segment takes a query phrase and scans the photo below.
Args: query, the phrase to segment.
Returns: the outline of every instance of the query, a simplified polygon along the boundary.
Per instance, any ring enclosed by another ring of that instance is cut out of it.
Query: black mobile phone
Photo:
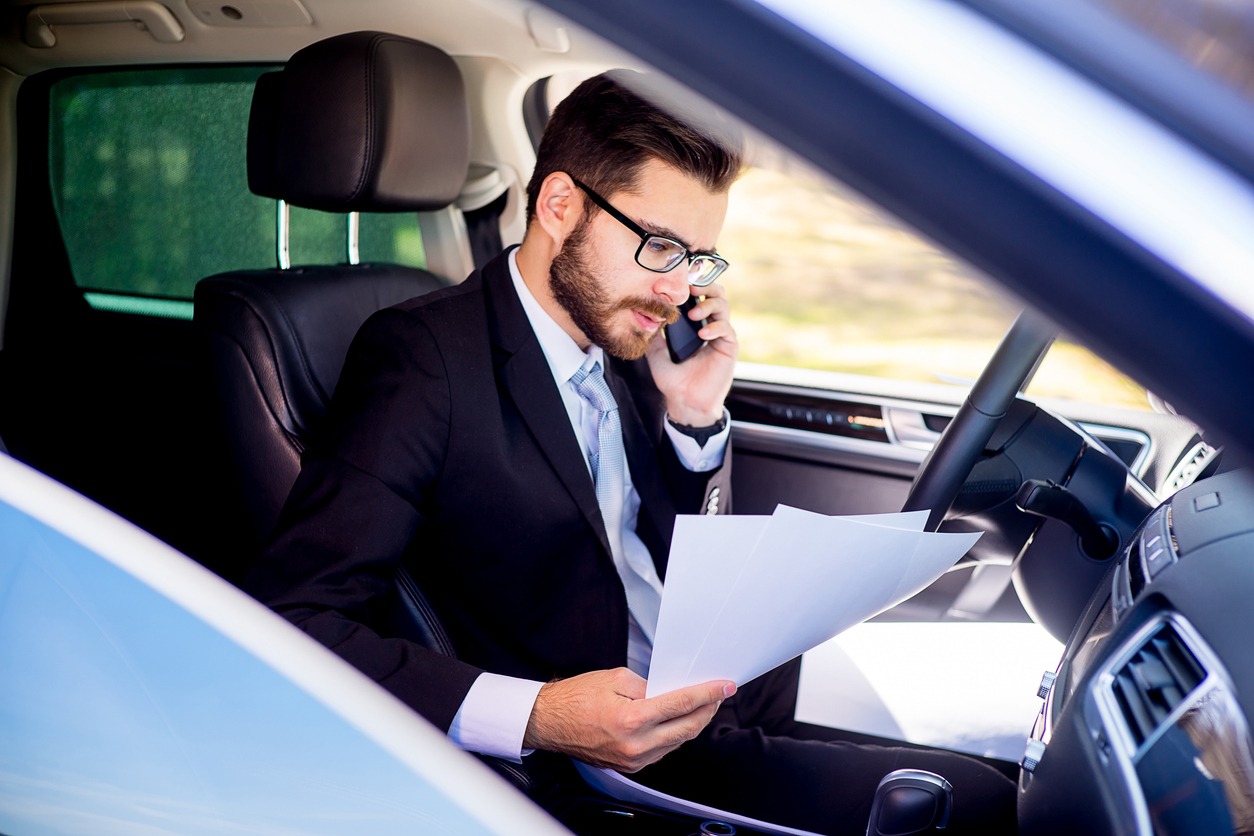
[[[679,307],[679,317],[675,323],[666,326],[666,340],[671,359],[676,363],[680,363],[692,356],[705,343],[697,334],[698,330],[706,325],[706,320],[693,321],[687,315],[699,301],[697,296],[689,296],[688,300]]]

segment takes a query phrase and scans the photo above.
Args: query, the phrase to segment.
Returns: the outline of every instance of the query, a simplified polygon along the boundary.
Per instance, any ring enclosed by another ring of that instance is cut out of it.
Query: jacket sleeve
[[[424,512],[443,464],[449,429],[450,385],[439,350],[421,318],[391,308],[374,315],[362,328],[350,349],[327,419],[303,457],[302,469],[283,510],[274,536],[245,585],[247,590],[446,731],[480,670],[405,639],[383,636],[373,628],[371,615],[393,592],[397,571],[424,523]]]
[[[687,469],[683,464],[664,428],[665,414],[664,399],[654,382],[646,360],[642,358],[634,361],[612,361],[615,373],[621,377],[631,395],[635,409],[657,454],[656,460],[676,514],[731,513],[731,466],[732,444],[729,438],[722,465],[711,471],[696,472]],[[669,544],[669,527],[664,520],[658,520],[665,528],[663,534]]]
[[[722,464],[714,470],[702,472],[689,471],[683,464],[668,437],[664,433],[660,443],[660,453],[663,465],[663,472],[676,504],[678,514],[730,514],[732,509],[732,488],[731,484],[732,464],[732,442],[730,438],[726,447]]]

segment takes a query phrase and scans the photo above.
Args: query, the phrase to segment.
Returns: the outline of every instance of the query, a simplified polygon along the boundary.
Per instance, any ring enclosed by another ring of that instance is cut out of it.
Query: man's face
[[[553,296],[589,340],[617,358],[634,359],[639,358],[664,326],[678,317],[677,306],[689,298],[686,261],[667,273],[655,273],[640,266],[633,258],[641,242],[639,236],[605,212],[597,210],[591,219],[583,220],[565,240],[549,271]],[[703,185],[669,166],[651,160],[642,167],[636,190],[604,196],[616,208],[650,232],[680,241],[692,251],[713,251],[726,214],[727,194],[708,192]]]

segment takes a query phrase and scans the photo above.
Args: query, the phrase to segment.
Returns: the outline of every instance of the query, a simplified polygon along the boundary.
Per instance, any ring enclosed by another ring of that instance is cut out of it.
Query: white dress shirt
[[[449,729],[449,738],[461,748],[520,762],[523,737],[538,692],[543,683],[484,672],[474,681]],[[576,391],[570,379],[589,356],[605,365],[601,347],[591,346],[586,353],[539,304],[519,274],[514,250],[507,256],[514,287],[551,370],[585,460],[588,461],[589,439],[597,438],[598,414]],[[665,427],[682,464],[694,473],[716,469],[723,461],[730,432],[730,422],[704,445],[674,429],[667,420]],[[647,554],[648,550],[635,531],[641,500],[631,480],[629,469],[624,461],[625,501],[621,534],[624,551]],[[629,613],[628,667],[642,676],[647,676],[652,644]]]

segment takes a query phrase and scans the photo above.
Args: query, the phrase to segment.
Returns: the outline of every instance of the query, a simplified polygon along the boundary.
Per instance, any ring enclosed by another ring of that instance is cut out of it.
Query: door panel
[[[888,430],[883,402],[868,396],[851,397],[841,393],[759,382],[738,381],[727,403],[735,426],[733,481],[736,513],[769,514],[780,503],[828,514],[880,513],[900,508],[923,453],[896,441]]]

